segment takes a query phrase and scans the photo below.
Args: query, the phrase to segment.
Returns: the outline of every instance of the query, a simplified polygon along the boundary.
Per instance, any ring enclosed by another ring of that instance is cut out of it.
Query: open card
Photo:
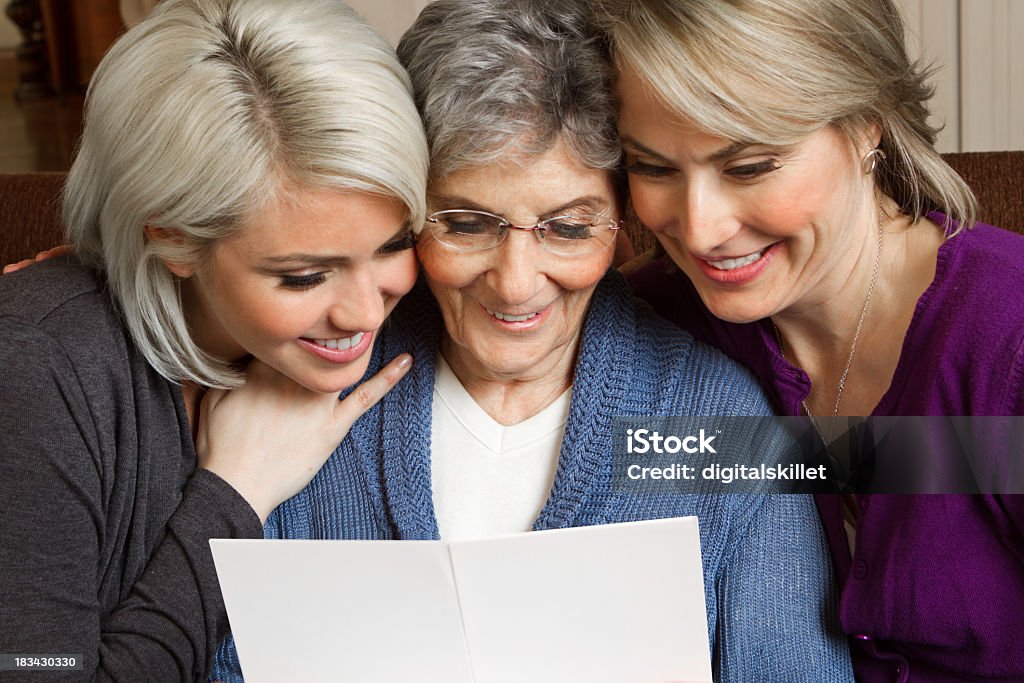
[[[249,683],[289,680],[371,683],[626,683],[711,682],[711,670],[697,519],[685,518],[526,533],[474,541],[318,541],[210,540],[244,675]]]

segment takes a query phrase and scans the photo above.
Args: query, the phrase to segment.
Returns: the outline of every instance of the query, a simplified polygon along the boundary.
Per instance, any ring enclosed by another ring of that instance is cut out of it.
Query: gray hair
[[[163,261],[200,264],[214,242],[241,228],[248,216],[298,190],[348,190],[395,198],[405,205],[411,225],[421,226],[425,212],[427,148],[407,77],[387,43],[338,0],[164,0],[149,17],[118,40],[103,59],[89,88],[81,147],[67,180],[63,206],[70,239],[82,260],[106,272],[110,290],[139,349],[158,372],[167,378],[221,387],[237,386],[243,379],[224,359],[211,357],[196,345],[188,331],[176,280]],[[145,225],[176,229],[183,238],[178,244],[145,238]]]
[[[903,23],[891,0],[601,0],[602,16],[616,64],[637,73],[667,106],[701,129],[726,139],[784,145],[794,142],[828,125],[835,125],[852,140],[869,125],[878,124],[882,130],[880,148],[886,156],[874,175],[879,190],[899,203],[901,211],[914,218],[938,208],[967,228],[976,220],[977,202],[965,182],[944,162],[934,147],[937,130],[926,121],[933,90],[927,83],[929,69],[907,57]]]
[[[621,155],[615,124],[617,106],[612,88],[610,65],[604,42],[591,25],[587,0],[439,0],[426,7],[398,45],[399,58],[409,72],[430,147],[432,181],[462,169],[515,159],[526,159],[546,151],[561,139],[587,167],[613,170],[619,165]]]

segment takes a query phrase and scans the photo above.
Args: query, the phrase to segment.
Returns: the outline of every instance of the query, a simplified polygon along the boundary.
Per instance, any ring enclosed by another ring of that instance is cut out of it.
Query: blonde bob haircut
[[[881,127],[880,149],[886,154],[874,173],[878,190],[895,200],[903,213],[917,219],[929,210],[940,210],[966,228],[975,222],[978,205],[969,187],[942,159],[934,147],[937,130],[927,122],[933,89],[925,82],[931,73],[919,62],[912,62],[906,53],[903,21],[891,0],[600,0],[600,17],[609,38],[615,65],[639,75],[652,92],[684,119],[713,135],[736,141],[780,145],[792,144],[830,124],[836,126],[856,143],[871,124]],[[947,235],[956,233],[947,222]]]
[[[64,213],[70,241],[84,262],[105,271],[110,291],[137,346],[158,373],[173,381],[186,380],[213,387],[236,387],[245,380],[227,359],[214,358],[195,345],[185,319],[177,281],[163,261],[201,265],[213,242],[241,228],[247,217],[299,190],[332,190],[364,192],[396,199],[406,206],[411,227],[423,225],[428,158],[426,143],[407,77],[389,45],[339,0],[166,0],[115,43],[101,62],[88,90],[83,137],[64,192]],[[145,226],[169,228],[181,239],[148,240]]]

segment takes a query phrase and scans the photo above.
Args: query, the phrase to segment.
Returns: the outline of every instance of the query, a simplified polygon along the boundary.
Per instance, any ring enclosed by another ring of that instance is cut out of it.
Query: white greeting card
[[[628,683],[711,682],[711,671],[698,529],[695,517],[527,533],[473,541],[300,541],[214,540],[210,541],[244,675],[249,683],[289,680],[371,683],[564,683]]]

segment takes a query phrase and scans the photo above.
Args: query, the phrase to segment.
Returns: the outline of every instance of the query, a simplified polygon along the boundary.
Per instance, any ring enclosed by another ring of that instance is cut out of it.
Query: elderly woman
[[[426,144],[405,74],[387,44],[342,4],[329,0],[166,0],[151,17],[122,37],[104,59],[90,88],[82,146],[67,181],[64,208],[75,257],[51,260],[0,280],[0,582],[0,652],[73,656],[77,677],[90,680],[202,680],[228,626],[207,540],[216,537],[257,537],[269,511],[304,487],[363,409],[403,374],[395,365],[340,404],[336,395],[364,376],[380,324],[417,277],[409,224],[422,224],[427,168]],[[258,413],[239,411],[234,402],[254,392],[265,398]]]
[[[766,414],[770,408],[753,380],[736,365],[635,303],[620,276],[609,270],[622,208],[614,103],[606,60],[586,20],[585,3],[541,0],[441,0],[428,6],[402,41],[398,51],[411,76],[432,151],[427,219],[417,247],[427,284],[400,303],[376,352],[381,359],[402,348],[417,358],[411,375],[360,421],[308,488],[273,512],[265,530],[270,538],[454,539],[695,514],[700,520],[709,629],[717,679],[724,681],[851,681],[845,645],[833,635],[830,569],[811,498],[802,496],[709,496],[624,493],[611,485],[613,416]],[[220,651],[214,677],[228,682],[241,678],[231,643]]]
[[[926,73],[907,59],[898,10],[887,0],[609,0],[609,27],[619,73],[620,127],[635,210],[682,272],[667,274],[664,263],[653,266],[634,281],[659,310],[751,367],[783,414],[811,416],[825,444],[833,440],[840,415],[1024,415],[1024,301],[1007,293],[1008,284],[1024,281],[1024,238],[974,221],[975,200],[967,187],[934,150],[935,129],[928,125]],[[1024,681],[1024,501],[1016,495],[959,496],[859,495],[818,500],[839,581],[843,630],[852,637],[858,681]]]

